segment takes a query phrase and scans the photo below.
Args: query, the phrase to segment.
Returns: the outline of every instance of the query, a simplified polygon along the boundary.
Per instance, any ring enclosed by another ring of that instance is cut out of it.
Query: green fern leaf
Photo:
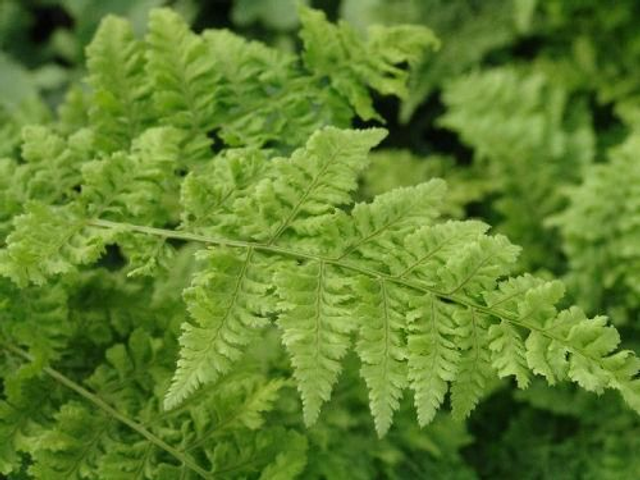
[[[278,454],[273,462],[266,466],[259,476],[260,480],[291,480],[297,478],[304,473],[307,462],[308,441],[305,437],[294,432],[289,432],[285,439],[285,444],[282,452]]]
[[[383,263],[392,262],[393,247],[405,235],[412,233],[414,229],[432,223],[438,214],[438,207],[442,201],[446,186],[442,180],[434,180],[414,187],[400,188],[379,196],[370,203],[362,203],[355,205],[350,217],[341,228],[346,229],[352,225],[350,233],[342,242],[339,258],[367,266],[371,260],[380,265],[379,259],[383,258]]]
[[[513,375],[516,379],[519,387],[524,388],[528,387],[530,380],[530,373],[527,367],[526,352],[524,342],[520,334],[515,327],[506,321],[502,321],[500,324],[491,326],[489,330],[489,344],[488,346],[492,353],[492,364],[499,376],[502,377]]]
[[[193,277],[192,286],[183,293],[188,309],[196,324],[185,324],[180,338],[181,356],[174,379],[165,399],[165,408],[170,409],[178,405],[202,384],[216,381],[222,374],[226,374],[243,353],[243,348],[256,336],[257,330],[267,324],[267,320],[263,315],[269,312],[269,305],[262,300],[269,286],[265,281],[264,262],[260,254],[250,250],[240,253],[233,250],[211,250],[198,255],[205,267]]]
[[[488,380],[495,374],[491,365],[490,352],[488,346],[488,321],[486,316],[472,308],[458,311],[453,315],[456,322],[456,334],[459,338],[457,342],[460,348],[460,355],[457,374],[450,387],[451,397],[452,415],[458,419],[465,419],[475,407],[486,390]]]
[[[33,287],[22,289],[17,288],[8,280],[0,278],[0,326],[0,334],[5,338],[11,338],[15,344],[28,348],[29,353],[34,359],[31,370],[35,373],[40,373],[41,367],[51,361],[60,358],[67,347],[75,329],[69,318],[68,293],[62,285],[45,286],[41,288]]]
[[[174,129],[160,127],[148,130],[134,141],[130,152],[117,152],[106,158],[88,163],[83,168],[84,183],[80,200],[87,206],[88,214],[112,219],[137,218],[143,221],[160,220],[167,215],[163,210],[163,205],[159,202],[167,192],[177,196],[177,185],[174,180],[174,174],[178,167],[180,133]]]
[[[46,480],[57,478],[80,479],[85,478],[97,470],[98,459],[108,444],[109,440],[109,431],[112,425],[108,417],[96,413],[77,403],[70,403],[63,406],[56,416],[56,426],[44,434],[34,452],[34,463],[28,471],[36,478]]]
[[[27,379],[21,375],[21,371],[15,371],[19,368],[15,363],[5,362],[6,356],[0,365],[0,369],[15,368],[11,376],[7,375],[3,379],[5,400],[0,401],[0,433],[3,439],[0,443],[0,475],[18,474],[24,462],[24,456],[32,453],[41,434],[49,428],[52,403],[58,400],[57,395],[52,391],[53,383],[40,381],[31,376]]]
[[[607,152],[608,162],[590,166],[586,171],[581,185],[573,187],[568,192],[569,205],[565,210],[551,219],[549,223],[557,227],[563,238],[563,249],[569,261],[570,269],[567,280],[572,293],[590,314],[599,311],[607,311],[616,324],[633,326],[640,304],[640,251],[638,247],[640,208],[640,195],[637,186],[640,181],[640,169],[637,159],[637,153],[640,146],[640,134],[634,131],[623,143]],[[602,279],[594,283],[593,278]]]
[[[203,31],[203,37],[216,61],[216,69],[223,76],[217,99],[221,107],[216,118],[217,133],[228,146],[242,146],[261,147],[267,144],[277,151],[288,151],[303,144],[312,133],[327,125],[348,127],[354,114],[348,103],[333,89],[328,87],[300,66],[297,57],[255,42],[250,42],[228,31]]]
[[[413,318],[410,325],[408,342],[409,360],[409,377],[412,388],[415,392],[415,401],[419,424],[423,426],[431,422],[442,403],[448,390],[448,383],[456,378],[459,353],[454,342],[455,326],[452,316],[453,312],[450,307],[432,295],[419,300],[420,306],[412,314]]]
[[[29,283],[44,284],[49,277],[65,274],[75,271],[77,265],[87,264],[96,261],[102,254],[106,243],[113,237],[113,233],[87,226],[75,205],[69,205],[62,207],[51,207],[36,203],[27,205],[25,214],[14,219],[15,230],[7,237],[8,247],[0,253],[0,274],[7,276],[19,285],[25,286]]]
[[[151,79],[154,103],[165,124],[184,129],[187,133],[189,158],[197,158],[207,156],[211,141],[206,136],[215,124],[219,77],[216,72],[215,58],[210,55],[206,44],[202,38],[194,34],[179,15],[168,9],[155,9],[150,14],[146,56],[147,60],[146,71]]]
[[[93,96],[89,113],[90,121],[97,136],[97,143],[103,150],[110,152],[128,148],[132,142],[150,123],[149,99],[151,91],[150,86],[145,76],[145,62],[143,44],[134,38],[131,26],[126,20],[112,16],[107,16],[102,21],[91,44],[87,47],[87,67],[89,71],[88,82],[93,89]]]
[[[182,208],[181,221],[181,227],[186,230],[209,235],[229,235],[233,230],[235,219],[235,205],[238,200],[244,198],[250,193],[251,189],[265,174],[268,167],[266,154],[262,151],[251,149],[236,149],[227,151],[198,171],[191,172],[182,183],[180,200]]]
[[[439,44],[431,31],[423,27],[413,26],[389,27],[372,27],[368,33],[367,42],[363,41],[349,25],[343,22],[335,26],[330,24],[322,12],[300,7],[299,12],[302,29],[301,36],[305,47],[304,60],[308,68],[318,74],[328,77],[335,89],[347,98],[358,115],[365,120],[382,118],[375,112],[368,87],[386,95],[393,94],[403,98],[408,94],[406,87],[408,73],[397,65],[406,62],[414,65],[421,57],[426,47],[434,47]]]
[[[295,378],[302,398],[304,418],[307,425],[313,425],[318,417],[322,404],[330,399],[331,392],[341,370],[340,360],[348,353],[350,342],[350,332],[356,327],[348,319],[349,311],[344,305],[350,297],[345,291],[345,280],[338,275],[334,268],[323,263],[312,262],[304,266],[288,266],[277,272],[274,279],[278,294],[282,300],[280,307],[284,312],[279,316],[278,323],[283,332],[282,339],[284,345],[291,355]]]
[[[312,135],[304,148],[296,150],[289,159],[273,159],[267,174],[267,179],[263,180],[253,195],[244,200],[240,199],[234,205],[237,215],[243,219],[244,225],[237,226],[242,237],[266,241],[272,243],[284,236],[281,243],[287,244],[287,236],[305,235],[307,231],[315,232],[314,225],[325,220],[331,220],[337,208],[350,203],[352,193],[356,188],[359,175],[367,165],[367,153],[385,137],[386,133],[380,129],[371,129],[356,132],[327,127]]]
[[[382,437],[386,434],[392,423],[393,414],[398,408],[403,391],[407,384],[407,370],[406,359],[407,355],[404,337],[406,329],[406,318],[402,312],[407,301],[401,290],[397,290],[394,284],[389,285],[383,280],[361,279],[358,286],[358,296],[361,302],[358,314],[360,326],[358,334],[359,338],[355,349],[362,362],[361,374],[365,381],[369,390],[370,406],[378,435]]]

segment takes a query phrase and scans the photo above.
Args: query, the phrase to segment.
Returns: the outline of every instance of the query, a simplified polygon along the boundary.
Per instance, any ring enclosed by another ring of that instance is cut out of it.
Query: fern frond
[[[4,399],[0,401],[0,433],[2,440],[0,444],[0,473],[6,475],[19,472],[23,463],[23,456],[32,452],[37,442],[35,440],[49,427],[52,404],[57,399],[55,394],[52,390],[53,384],[35,380],[34,377],[23,378],[18,371],[20,366],[8,363],[9,358],[3,353],[1,368],[13,367],[12,375],[3,377],[4,386],[3,391]]]
[[[155,9],[150,14],[146,56],[147,60],[146,73],[152,78],[153,100],[164,123],[183,129],[188,133],[188,150],[193,158],[206,156],[211,142],[207,136],[210,129],[214,126],[217,103],[217,94],[219,78],[216,72],[215,57],[211,56],[203,39],[192,32],[182,18],[170,9]]]
[[[56,426],[42,435],[41,442],[35,449],[33,454],[34,463],[28,470],[35,478],[42,479],[60,478],[79,479],[85,478],[97,470],[98,460],[109,442],[109,431],[112,426],[109,418],[101,414],[97,415],[79,403],[70,403],[63,406],[56,416]]]
[[[369,31],[366,41],[362,40],[351,26],[343,22],[335,26],[329,23],[322,12],[300,6],[299,13],[302,26],[301,37],[305,47],[304,60],[309,69],[328,78],[335,89],[346,97],[358,115],[365,120],[381,119],[374,109],[368,87],[385,95],[393,94],[403,98],[408,94],[406,86],[408,73],[397,65],[406,62],[413,65],[419,60],[427,47],[435,47],[439,44],[432,32],[424,27],[412,26],[388,27],[372,27]]]
[[[353,112],[346,101],[334,90],[303,69],[296,57],[256,42],[249,42],[229,31],[203,31],[203,38],[209,47],[210,53],[216,60],[216,69],[223,76],[218,94],[219,110],[216,123],[217,133],[227,145],[260,147],[266,144],[278,151],[288,151],[303,144],[312,133],[323,126],[331,125],[345,127],[349,125]]]
[[[0,158],[5,157],[16,157],[19,152],[21,141],[21,131],[23,127],[36,124],[48,124],[51,119],[50,109],[47,106],[40,98],[34,96],[23,99],[14,105],[6,105],[4,101],[0,101]],[[19,83],[15,78],[11,83]],[[11,103],[15,102],[16,98],[12,98]],[[0,59],[3,64],[4,55]]]
[[[110,442],[108,451],[99,458],[97,469],[93,471],[101,478],[108,478],[116,480],[122,480],[134,478],[139,479],[153,478],[158,473],[158,469],[155,463],[157,455],[152,444],[146,441],[138,441],[126,439],[129,441],[120,443],[116,442]],[[182,468],[184,477],[188,477],[191,472],[184,465]],[[194,479],[200,477],[193,475]]]
[[[567,256],[571,267],[567,279],[572,292],[590,313],[606,309],[616,323],[637,326],[635,319],[640,308],[640,252],[638,240],[640,233],[640,193],[638,186],[640,179],[640,168],[637,161],[640,144],[640,134],[633,132],[624,142],[608,152],[608,163],[590,166],[587,170],[581,185],[573,187],[568,193],[569,206],[548,222],[559,229],[563,242],[562,248]],[[602,281],[593,282],[594,277]]]
[[[38,478],[94,478],[97,473],[113,478],[155,478],[167,472],[179,472],[185,478],[210,478],[214,472],[240,476],[261,471],[271,464],[283,468],[278,459],[296,457],[294,473],[303,468],[305,461],[306,439],[292,431],[263,425],[265,414],[273,409],[280,390],[286,382],[276,379],[269,380],[245,367],[245,373],[200,395],[200,404],[185,404],[178,410],[162,413],[159,400],[171,374],[169,366],[175,352],[173,340],[151,337],[147,331],[137,328],[129,337],[127,344],[116,344],[106,351],[106,359],[86,381],[92,392],[51,367],[44,368],[45,378],[20,379],[17,385],[7,376],[7,402],[0,402],[0,432],[8,434],[0,449],[0,465],[4,472],[18,471],[20,462],[19,452],[32,457],[31,473]],[[2,359],[30,361],[31,357],[21,349],[2,343]],[[28,389],[29,381],[45,391]],[[62,405],[55,413],[51,411],[55,404]],[[56,383],[65,389],[52,388]],[[69,395],[78,395],[70,402]]]
[[[307,463],[308,440],[304,436],[291,432],[285,437],[285,444],[282,452],[278,454],[273,462],[268,465],[261,473],[260,480],[287,480],[296,478],[303,473]]]
[[[527,269],[550,264],[549,259],[557,242],[542,228],[546,217],[558,212],[563,205],[562,190],[578,180],[584,168],[593,160],[595,152],[594,137],[589,116],[583,104],[571,100],[570,92],[552,82],[551,77],[540,72],[506,68],[497,68],[462,77],[447,84],[443,97],[448,109],[440,121],[442,125],[459,133],[463,141],[473,149],[479,166],[478,174],[487,176],[494,183],[497,196],[492,204],[504,219],[497,227],[524,248],[523,260]]]
[[[2,190],[0,194],[0,204],[3,208],[0,214],[0,223],[22,212],[25,205],[31,200],[49,204],[57,204],[69,202],[77,195],[74,190],[82,181],[81,172],[82,164],[94,155],[94,135],[89,129],[81,129],[65,139],[49,127],[32,125],[22,128],[22,162],[8,159],[0,159],[0,171],[2,175]]]
[[[351,227],[349,234],[342,242],[339,258],[366,265],[383,257],[392,257],[394,243],[420,226],[432,223],[439,213],[438,208],[442,201],[447,185],[441,180],[433,180],[414,187],[401,188],[378,196],[370,203],[360,203],[355,205],[348,222],[342,228]]]
[[[57,131],[64,135],[68,135],[73,134],[76,130],[81,130],[90,124],[89,110],[91,109],[91,97],[89,92],[80,85],[76,84],[70,87],[56,111],[58,119],[57,127]]]
[[[134,37],[130,23],[123,19],[113,16],[107,16],[102,21],[92,41],[86,48],[87,57],[88,81],[93,90],[89,114],[90,122],[97,137],[96,141],[102,150],[109,152],[128,148],[133,140],[150,124],[150,86],[145,77],[145,60],[142,42]]]
[[[181,220],[181,228],[198,233],[213,235],[224,235],[229,233],[234,226],[235,220],[235,210],[234,206],[238,200],[247,196],[254,184],[262,178],[267,170],[267,157],[263,151],[251,149],[227,150],[204,168],[190,173],[184,180],[181,187],[180,202],[182,207]]]
[[[388,256],[387,261],[390,265],[390,270],[394,276],[407,279],[412,279],[430,284],[433,284],[438,281],[438,271],[442,269],[451,258],[465,246],[478,239],[488,230],[488,226],[480,222],[474,221],[447,221],[447,222],[421,227],[416,231],[407,236],[404,240],[405,251],[398,250],[393,252],[394,257]]]
[[[143,221],[170,219],[172,214],[164,205],[158,204],[157,199],[174,189],[177,196],[177,185],[173,176],[178,164],[179,131],[165,128],[157,128],[148,130],[134,142],[130,153],[117,152],[101,160],[94,160],[83,165],[82,172],[83,181],[82,190],[76,202],[60,206],[50,206],[39,203],[28,204],[24,214],[14,219],[14,230],[7,240],[11,245],[0,254],[0,272],[20,284],[30,281],[41,285],[47,276],[54,276],[68,273],[74,270],[76,265],[91,263],[102,255],[105,245],[114,238],[87,225],[87,218],[101,215],[112,219],[137,218]]]
[[[436,90],[462,74],[474,70],[488,54],[508,45],[517,39],[519,19],[524,17],[517,11],[526,9],[518,1],[486,0],[479,4],[471,0],[462,0],[455,2],[443,2],[439,0],[397,0],[393,2],[376,1],[344,0],[341,5],[343,16],[351,24],[364,31],[371,25],[390,25],[407,24],[426,25],[436,33],[441,42],[441,47],[435,55],[425,55],[413,70],[408,86],[409,94],[402,104],[400,116],[402,122],[408,122],[419,106]]]
[[[35,284],[43,285],[49,277],[66,274],[75,271],[77,265],[87,264],[95,261],[103,254],[104,247],[114,232],[106,232],[87,226],[75,205],[67,205],[63,207],[52,207],[36,203],[28,204],[24,214],[14,219],[15,230],[7,237],[8,247],[0,253],[0,274],[10,278],[19,285]]]
[[[211,250],[198,254],[204,266],[194,277],[190,288],[185,291],[184,296],[189,311],[196,324],[185,324],[180,339],[181,355],[175,377],[165,399],[165,408],[170,409],[178,405],[204,383],[214,382],[222,375],[228,372],[233,364],[240,358],[245,348],[257,334],[256,330],[267,325],[267,319],[262,315],[270,312],[269,303],[263,300],[269,285],[262,270],[266,268],[260,254],[250,249],[242,253],[230,250]]]
[[[16,431],[21,422],[20,413],[16,409],[6,402],[0,402],[0,433],[4,441],[0,445],[0,474],[7,475],[13,471],[19,463],[19,455],[15,446]]]
[[[488,346],[492,354],[492,365],[500,377],[515,376],[519,388],[528,388],[530,381],[530,373],[527,367],[525,346],[524,341],[517,329],[507,321],[501,321],[499,324],[491,326],[489,330],[489,342]]]
[[[252,430],[257,430],[264,426],[265,420],[264,415],[274,409],[274,404],[278,398],[281,389],[285,386],[285,382],[279,378],[274,380],[259,384],[258,386],[253,385],[247,392],[241,392],[244,396],[243,401],[234,405],[231,413],[223,421],[221,426],[227,429],[244,428]],[[217,430],[223,430],[219,424]]]
[[[34,359],[33,366],[33,373],[39,373],[40,368],[52,360],[60,359],[75,329],[69,318],[68,293],[62,285],[47,286],[42,288],[32,287],[21,289],[17,288],[8,280],[0,279],[0,334],[6,338],[11,338],[15,343],[27,348]]]
[[[179,164],[181,135],[179,131],[164,126],[148,130],[134,141],[130,152],[117,152],[104,159],[91,162],[84,165],[82,172],[84,180],[80,202],[86,205],[88,215],[102,215],[107,218],[119,219],[127,217],[139,219],[143,221],[160,220],[168,214],[163,211],[162,200],[166,193],[177,195],[177,186],[174,176]]]

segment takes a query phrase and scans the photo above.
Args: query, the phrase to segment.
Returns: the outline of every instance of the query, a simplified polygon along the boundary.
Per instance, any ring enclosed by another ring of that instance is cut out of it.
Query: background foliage
[[[172,262],[174,275],[161,275],[158,281],[124,278],[118,254],[111,251],[98,270],[77,272],[56,289],[34,286],[22,291],[0,279],[1,298],[15,300],[0,304],[0,331],[40,356],[31,359],[16,351],[1,366],[3,399],[0,403],[0,439],[0,470],[13,478],[28,478],[27,471],[12,471],[14,451],[33,452],[32,438],[41,438],[30,474],[42,478],[89,477],[99,471],[100,478],[180,478],[166,452],[141,439],[132,450],[133,433],[92,410],[54,381],[39,381],[31,371],[51,363],[74,379],[87,378],[85,384],[114,406],[150,425],[155,436],[229,470],[227,474],[283,478],[300,473],[304,478],[543,478],[636,479],[640,473],[640,419],[615,396],[600,398],[567,386],[552,389],[538,382],[520,392],[508,380],[495,381],[475,412],[463,423],[441,413],[427,428],[418,428],[409,399],[402,400],[388,435],[378,440],[367,407],[367,392],[359,379],[355,354],[348,355],[332,401],[312,429],[303,427],[295,390],[286,379],[290,366],[270,336],[243,361],[239,373],[201,392],[198,403],[189,403],[171,415],[163,414],[161,388],[170,382],[178,352],[177,340],[185,313],[179,293],[193,267],[188,250],[169,251],[160,261]],[[391,132],[371,158],[372,168],[361,178],[357,197],[367,200],[398,186],[409,186],[438,176],[448,181],[450,194],[442,212],[449,218],[481,218],[524,248],[514,273],[531,272],[564,278],[569,288],[567,304],[576,303],[590,314],[606,313],[621,330],[625,347],[640,352],[640,9],[638,1],[521,0],[330,0],[306,2],[362,31],[371,25],[419,24],[430,27],[442,43],[438,51],[416,61],[403,100],[375,94],[371,106],[357,94],[350,100],[359,125],[373,125],[378,114]],[[0,0],[0,158],[23,157],[34,164],[53,155],[60,166],[71,164],[93,148],[78,126],[88,121],[80,79],[85,75],[86,48],[104,15],[111,12],[131,20],[135,33],[144,34],[150,9],[171,5],[198,31],[208,27],[227,28],[276,47],[285,70],[286,55],[300,50],[295,2],[287,0],[177,1]],[[314,129],[294,104],[284,117],[300,120],[300,138],[282,136],[288,125],[276,122],[272,132],[240,115],[224,120],[223,141],[242,146],[252,141],[287,153]],[[12,163],[0,160],[0,239],[9,234],[11,217],[22,208],[22,197],[12,194]],[[34,176],[27,184],[38,196],[59,199],[67,195]],[[299,93],[313,87],[293,68],[283,77],[270,77],[275,89],[300,75]],[[57,169],[58,185],[74,185],[78,171]],[[100,148],[116,150],[119,131],[97,139]],[[29,125],[50,123],[57,113],[62,120],[57,134]],[[205,139],[194,137],[187,147],[191,153],[208,148]],[[355,116],[346,105],[333,123]],[[320,71],[333,67],[318,58],[309,60]],[[115,464],[132,466],[126,475],[109,470]],[[93,88],[108,90],[110,85],[90,76]],[[83,355],[74,358],[63,355],[67,344]],[[74,463],[87,444],[96,452]],[[227,91],[229,105],[244,92]],[[258,95],[247,111],[262,107]],[[289,455],[270,449],[277,441]],[[247,467],[241,457],[257,458],[257,462]],[[295,462],[307,452],[307,464]],[[108,48],[95,40],[92,49]],[[243,81],[252,73],[236,72]],[[153,268],[141,260],[139,269]]]

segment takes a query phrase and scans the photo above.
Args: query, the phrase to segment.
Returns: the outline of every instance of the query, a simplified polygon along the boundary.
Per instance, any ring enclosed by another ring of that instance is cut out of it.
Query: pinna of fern
[[[333,126],[321,113],[311,122],[272,123],[274,139],[293,129],[284,142],[266,150],[262,134],[243,137],[218,131],[226,148],[213,157],[207,133],[225,116],[204,98],[211,95],[230,101],[224,92],[247,87],[247,99],[255,87],[243,71],[221,61],[220,69],[209,68],[213,40],[229,42],[226,34],[208,33],[196,37],[166,9],[153,12],[147,43],[132,38],[118,19],[107,19],[90,50],[90,82],[95,90],[89,122],[91,160],[63,162],[76,182],[48,196],[35,193],[16,207],[5,247],[0,252],[0,273],[21,287],[69,277],[101,258],[107,245],[118,244],[129,261],[129,274],[157,275],[179,242],[199,245],[198,266],[183,296],[191,319],[182,324],[177,368],[164,397],[164,409],[172,411],[194,396],[203,385],[213,384],[229,373],[260,338],[265,326],[275,322],[290,360],[306,423],[311,426],[330,397],[348,351],[356,351],[378,435],[387,433],[406,388],[412,390],[420,426],[429,423],[450,394],[453,415],[463,419],[476,406],[490,377],[514,377],[521,388],[527,387],[533,374],[544,376],[550,384],[570,379],[589,391],[618,390],[635,410],[640,410],[639,360],[628,350],[618,350],[619,335],[601,316],[589,320],[579,308],[556,309],[565,289],[560,282],[541,280],[529,275],[509,277],[520,251],[502,235],[488,235],[488,225],[475,221],[438,221],[446,185],[439,179],[381,194],[368,203],[353,203],[353,194],[368,163],[367,154],[386,136],[383,129],[350,130]],[[341,43],[360,45],[345,25],[338,33],[318,14],[303,15],[305,66],[332,84],[318,95],[330,95],[339,105],[335,111],[372,117],[363,83],[383,93],[402,92],[403,71],[393,66],[411,59],[416,46],[413,42],[380,54],[380,37],[405,38],[413,32],[399,29],[374,32],[367,47],[347,48]],[[345,71],[335,71],[311,45],[325,32],[335,33],[338,61],[353,64]],[[94,59],[122,55],[120,77],[101,76],[106,64]],[[278,54],[237,40],[228,43],[259,59]],[[268,95],[257,94],[256,106],[277,109],[278,102]],[[286,82],[316,82],[318,77],[299,74],[299,64]],[[355,60],[375,50],[384,61],[359,63]],[[246,111],[238,105],[235,120],[247,121]],[[33,163],[12,162],[18,172]],[[246,130],[260,133],[267,122]],[[117,88],[129,89],[127,97],[118,94]],[[124,48],[107,44],[110,37]],[[278,73],[265,69],[266,79]],[[236,86],[228,78],[243,79]],[[152,85],[140,85],[149,76]]]

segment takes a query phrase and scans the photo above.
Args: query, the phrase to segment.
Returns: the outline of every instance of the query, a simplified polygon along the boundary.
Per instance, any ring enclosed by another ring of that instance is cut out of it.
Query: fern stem
[[[168,444],[141,425],[118,411],[98,396],[83,387],[60,372],[50,367],[44,367],[43,371],[59,383],[72,390],[118,421],[124,424],[144,437],[152,444],[165,451],[203,478],[212,478],[214,477],[197,464],[190,458]],[[13,354],[20,357],[26,361],[33,362],[34,360],[32,356],[23,350],[15,346],[5,343],[0,343],[0,347]]]
[[[123,229],[135,232],[163,237],[223,246],[252,249],[269,253],[273,253],[295,258],[310,260],[356,272],[373,278],[386,280],[404,286],[413,290],[433,295],[443,300],[470,308],[498,319],[504,320],[522,328],[537,332],[564,345],[571,352],[582,356],[602,366],[602,361],[582,350],[569,345],[565,339],[555,336],[543,328],[524,322],[522,318],[515,317],[508,313],[483,305],[478,304],[455,293],[460,288],[458,287],[452,292],[442,292],[399,277],[357,266],[343,261],[341,257],[336,259],[288,249],[270,244],[262,244],[246,241],[217,238],[191,233],[99,219],[89,220],[88,225],[110,229]]]

